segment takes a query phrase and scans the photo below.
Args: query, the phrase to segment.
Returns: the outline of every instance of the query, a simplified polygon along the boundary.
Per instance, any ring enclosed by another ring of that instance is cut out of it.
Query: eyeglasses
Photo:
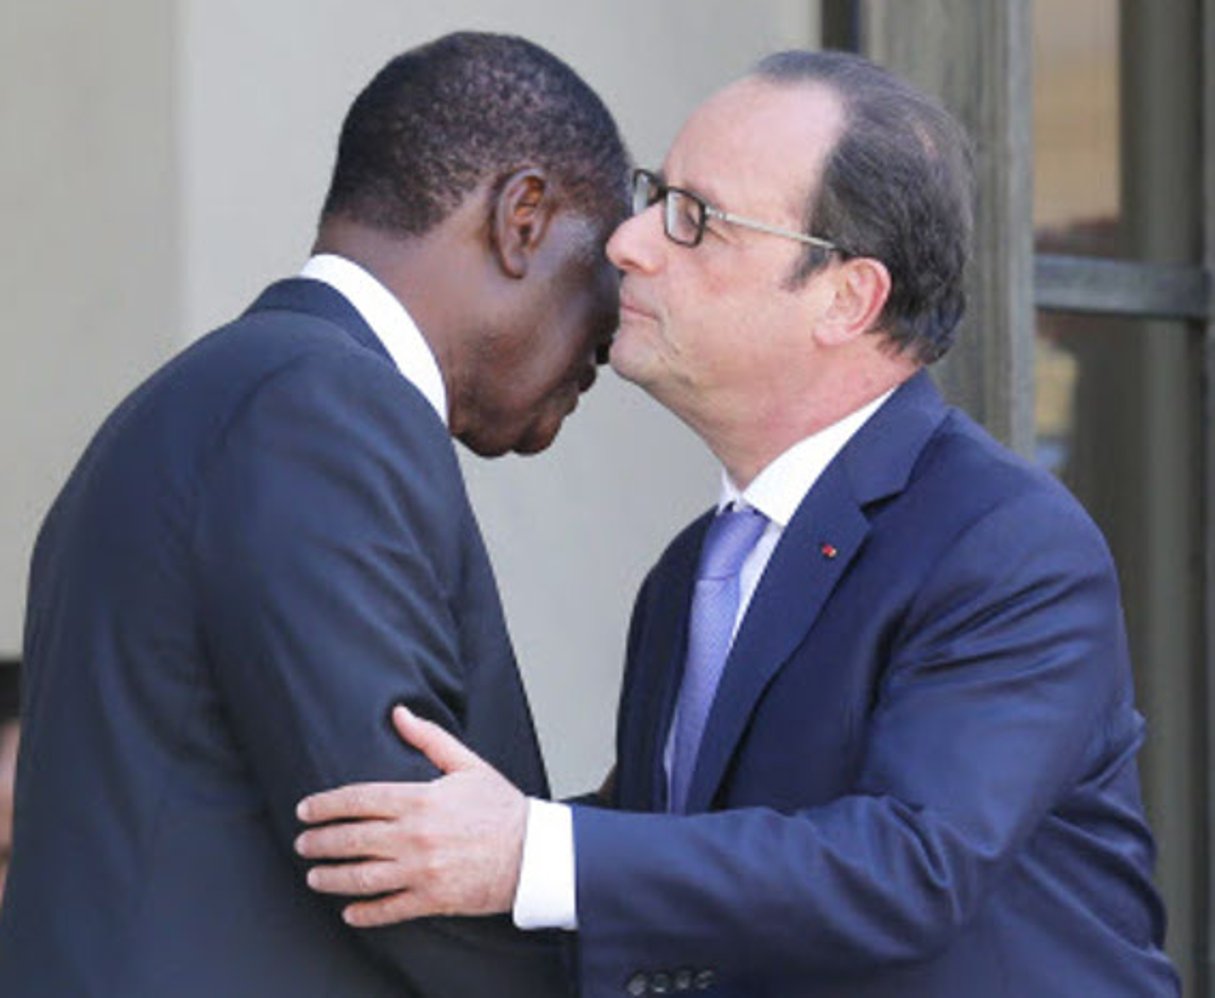
[[[839,248],[829,241],[740,216],[718,209],[693,192],[664,184],[659,176],[645,169],[635,169],[632,180],[632,213],[639,214],[659,201],[663,201],[663,218],[665,235],[677,244],[694,248],[702,241],[707,221],[710,217],[729,224],[795,240],[827,250],[840,252]]]

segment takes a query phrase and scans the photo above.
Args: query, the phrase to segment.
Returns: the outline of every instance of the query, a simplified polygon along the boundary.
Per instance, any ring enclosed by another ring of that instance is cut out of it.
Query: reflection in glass
[[[1118,255],[1120,210],[1118,5],[1110,0],[1074,0],[1068,3],[1034,3],[1034,217],[1037,252],[1109,257]],[[1096,332],[1091,321],[1039,314],[1035,352],[1035,414],[1037,459],[1045,466],[1067,479],[1079,367],[1071,342],[1074,335]],[[1081,324],[1069,334],[1072,322]]]

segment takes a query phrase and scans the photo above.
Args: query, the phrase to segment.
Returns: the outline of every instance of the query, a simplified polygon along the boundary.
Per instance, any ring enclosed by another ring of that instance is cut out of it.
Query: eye
[[[682,221],[689,226],[694,227],[699,226],[700,216],[700,206],[696,201],[688,197],[681,196],[677,200],[679,214],[682,216]]]
[[[703,206],[693,197],[679,190],[672,189],[667,192],[667,223],[673,237],[680,241],[695,242],[699,237],[703,221]]]

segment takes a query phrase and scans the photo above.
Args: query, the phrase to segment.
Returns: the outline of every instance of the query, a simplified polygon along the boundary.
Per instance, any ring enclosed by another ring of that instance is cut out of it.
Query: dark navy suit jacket
[[[6,996],[333,998],[507,995],[534,998],[563,991],[563,972],[549,940],[524,938],[502,920],[438,920],[365,933],[344,927],[336,904],[309,891],[293,851],[295,802],[304,794],[352,781],[430,778],[434,771],[392,734],[387,713],[400,700],[455,732],[529,793],[544,795],[545,777],[490,568],[446,429],[423,396],[401,376],[351,305],[323,283],[293,279],[273,286],[237,321],[198,342],[165,366],[116,410],[93,441],[45,521],[32,564],[25,652],[24,731],[17,790],[15,855],[0,925],[0,988]]]
[[[1150,881],[1154,847],[1141,813],[1135,761],[1144,726],[1135,709],[1114,567],[1098,530],[1062,486],[1008,453],[963,415],[946,407],[924,373],[901,387],[839,454],[804,500],[776,547],[734,643],[708,724],[690,795],[691,818],[574,808],[583,998],[677,992],[746,998],[1058,998],[1174,995],[1179,985],[1162,951],[1163,911]],[[690,595],[707,516],[679,535],[647,578],[634,611],[619,718],[615,805],[622,810],[664,811],[662,754],[684,655]]]

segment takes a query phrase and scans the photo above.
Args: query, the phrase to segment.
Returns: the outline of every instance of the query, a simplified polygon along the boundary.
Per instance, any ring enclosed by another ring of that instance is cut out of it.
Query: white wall
[[[22,85],[19,115],[57,118],[85,76],[77,62],[103,61],[100,88],[113,99],[80,115],[99,143],[84,162],[64,164],[70,175],[80,172],[84,202],[94,186],[132,187],[111,202],[118,217],[81,218],[79,203],[55,198],[58,163],[39,176],[45,194],[19,216],[44,248],[30,259],[10,240],[0,258],[7,299],[17,298],[21,327],[5,326],[6,355],[32,361],[20,374],[6,363],[1,384],[6,427],[18,420],[17,453],[2,456],[17,478],[0,527],[0,651],[16,648],[23,565],[35,522],[104,409],[164,354],[166,329],[180,345],[241,310],[267,282],[296,270],[307,255],[345,109],[373,73],[395,53],[449,30],[472,28],[520,33],[550,48],[580,71],[613,108],[639,163],[658,163],[680,121],[699,100],[772,48],[807,44],[815,38],[818,5],[812,0],[635,0],[574,4],[560,0],[408,2],[401,0],[132,0],[104,5],[27,0],[39,21],[60,21],[58,43],[68,40],[68,81],[62,81],[63,53],[47,58],[24,32],[0,31],[0,83]],[[606,373],[551,451],[538,458],[464,462],[495,565],[557,791],[574,793],[597,781],[607,762],[626,623],[636,585],[677,527],[712,502],[716,469],[691,434],[639,392]],[[58,322],[58,308],[82,312],[107,289],[124,298],[97,321]],[[62,354],[86,355],[86,366],[64,376]],[[50,152],[79,148],[67,125]],[[142,278],[156,290],[148,308],[134,294]],[[0,120],[12,135],[9,104],[3,103]],[[98,163],[114,176],[89,181]]]

